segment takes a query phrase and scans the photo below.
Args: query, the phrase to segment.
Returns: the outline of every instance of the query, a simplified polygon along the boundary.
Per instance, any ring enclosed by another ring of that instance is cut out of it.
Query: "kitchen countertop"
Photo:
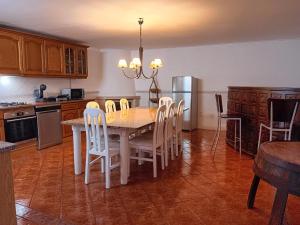
[[[84,99],[73,100],[57,101],[59,102],[53,101],[47,101],[35,102],[24,105],[9,106],[1,107],[0,105],[0,111],[3,110],[3,111],[6,110],[16,109],[32,107],[37,106],[58,105],[56,104],[59,104],[70,103],[86,101],[92,101],[96,99],[94,98],[88,98]]]
[[[0,153],[13,150],[15,149],[15,144],[6,142],[0,141]]]

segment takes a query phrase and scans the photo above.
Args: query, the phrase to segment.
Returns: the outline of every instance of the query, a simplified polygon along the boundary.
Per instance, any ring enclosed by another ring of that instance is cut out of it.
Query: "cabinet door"
[[[78,47],[77,50],[77,72],[79,76],[86,76],[88,75],[87,62],[87,48],[83,48],[82,46],[82,48]]]
[[[65,44],[64,47],[64,66],[65,74],[70,75],[75,75],[77,73],[76,58],[76,47],[74,46]]]
[[[2,30],[0,30],[0,72],[2,73],[15,74],[19,74],[22,72],[21,59],[21,36],[14,33],[7,32]]]
[[[4,124],[3,120],[0,120],[0,141],[5,141],[5,137]]]
[[[45,43],[45,70],[46,74],[53,75],[63,75],[64,73],[63,64],[64,66],[63,48],[63,44],[59,42],[46,40]]]
[[[24,67],[23,65],[24,74],[32,74],[36,75],[43,74],[44,72],[44,42],[42,39],[29,36],[23,38],[23,57]]]
[[[79,110],[76,109],[72,110],[62,111],[62,121],[64,121],[78,118],[78,111]],[[63,130],[62,128],[63,136],[64,137],[68,137],[72,135],[72,130],[71,126],[65,125],[63,125]]]

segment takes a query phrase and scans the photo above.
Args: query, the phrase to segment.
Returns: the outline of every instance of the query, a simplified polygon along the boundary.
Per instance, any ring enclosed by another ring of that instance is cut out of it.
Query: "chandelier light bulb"
[[[118,65],[118,67],[124,69],[122,68],[127,68],[127,66],[128,68],[127,63],[125,59],[120,59]]]
[[[136,65],[136,67],[140,67],[141,66],[141,62],[140,58],[133,58],[132,62],[134,62],[132,63]]]

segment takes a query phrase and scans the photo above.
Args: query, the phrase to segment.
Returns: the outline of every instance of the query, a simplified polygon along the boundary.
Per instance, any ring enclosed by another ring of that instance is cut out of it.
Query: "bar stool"
[[[269,130],[269,141],[272,141],[273,137],[273,132],[284,132],[284,140],[291,140],[291,137],[292,129],[295,117],[298,107],[298,99],[275,99],[269,98],[268,101],[269,121],[270,121],[269,125],[265,125],[264,123],[261,123],[260,126],[258,142],[257,150],[259,150],[260,144],[261,144],[261,140],[262,128]]]
[[[222,96],[219,94],[217,94],[215,95],[217,107],[218,119],[217,129],[214,137],[213,142],[211,149],[213,152],[214,150],[214,156],[212,157],[215,157],[215,154],[217,146],[219,139],[221,128],[221,124],[222,120],[227,120],[225,121],[231,120],[235,122],[235,127],[234,146],[235,150],[236,148],[236,143],[239,142],[239,152],[241,157],[241,124],[242,116],[239,114],[223,114]],[[239,137],[237,137],[237,121],[239,124]]]

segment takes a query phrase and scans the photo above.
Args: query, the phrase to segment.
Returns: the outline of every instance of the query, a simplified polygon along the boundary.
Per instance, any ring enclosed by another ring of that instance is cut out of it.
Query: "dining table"
[[[130,159],[129,138],[130,134],[134,133],[149,127],[155,123],[155,119],[157,108],[148,108],[138,107],[136,108],[132,108],[125,110],[106,113],[106,122],[109,135],[110,134],[115,134],[120,136],[120,183],[124,185],[128,184],[128,179],[130,171]],[[85,131],[85,127],[84,118],[78,118],[65,121],[62,121],[62,124],[72,126],[73,138],[74,165],[74,171],[75,175],[80,175],[82,172],[82,160],[81,137],[81,133]],[[100,126],[102,125],[100,120]]]

